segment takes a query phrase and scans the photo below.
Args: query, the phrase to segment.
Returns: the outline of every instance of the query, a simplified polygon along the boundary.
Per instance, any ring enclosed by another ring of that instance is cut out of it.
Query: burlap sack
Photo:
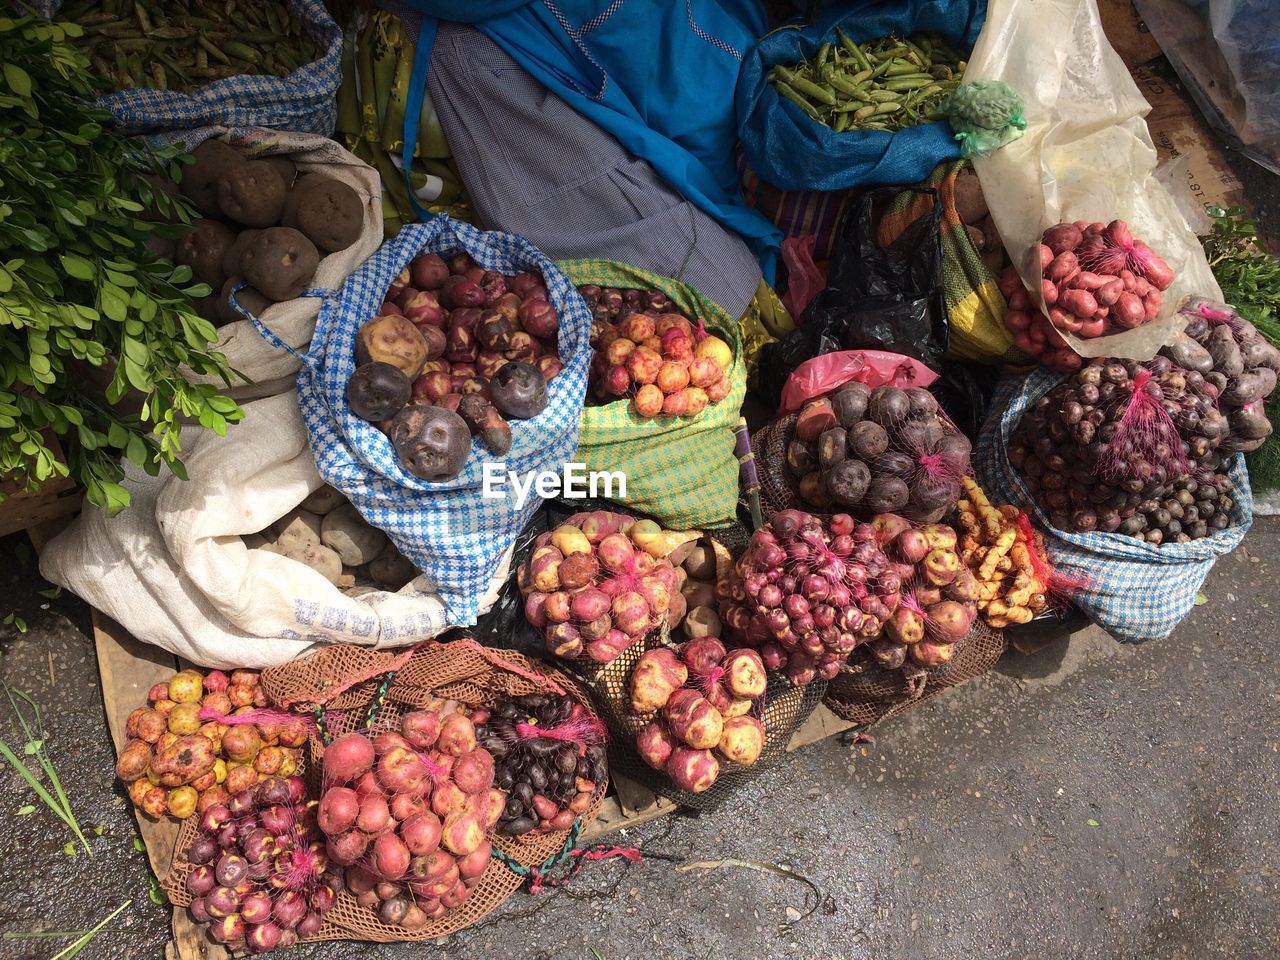
[[[381,245],[383,237],[380,179],[374,169],[330,139],[315,134],[282,132],[258,127],[237,128],[207,127],[163,138],[183,142],[189,150],[210,138],[222,139],[239,147],[254,158],[283,154],[294,160],[300,174],[317,172],[353,187],[363,202],[364,220],[360,237],[348,247],[323,257],[308,289],[337,291],[351,272]],[[238,383],[226,392],[238,400],[250,400],[292,390],[301,358],[267,342],[248,319],[242,319],[219,327],[218,349],[225,353],[229,367],[245,375],[251,383]],[[267,306],[259,318],[282,342],[304,354],[310,342],[322,302],[319,296],[305,296]],[[187,373],[189,380],[222,385],[220,380]]]
[[[397,593],[380,592],[348,597],[315,570],[282,556],[246,547],[240,537],[264,529],[322,486],[292,392],[245,405],[245,419],[221,436],[199,433],[184,459],[190,479],[185,482],[167,473],[153,478],[131,467],[125,481],[133,496],[132,506],[115,517],[87,508],[70,527],[48,544],[41,557],[42,574],[120,622],[134,635],[204,667],[270,667],[304,654],[319,644],[348,643],[371,647],[400,647],[437,635],[450,624],[433,584],[420,576]],[[504,562],[493,582],[499,587],[507,576]],[[491,587],[481,606],[486,610],[497,593]]]

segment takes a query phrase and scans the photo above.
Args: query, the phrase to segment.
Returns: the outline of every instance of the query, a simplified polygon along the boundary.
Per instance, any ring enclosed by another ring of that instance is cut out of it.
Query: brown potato
[[[287,189],[284,182],[271,164],[261,161],[248,161],[226,170],[217,181],[218,204],[225,216],[247,227],[264,228],[278,225],[283,211]]]
[[[428,346],[421,332],[407,319],[394,313],[373,318],[362,325],[357,332],[355,350],[358,363],[383,362],[399,368],[411,380],[417,377],[426,361]]]
[[[208,284],[215,290],[221,289],[226,277],[222,266],[227,250],[234,244],[235,236],[231,229],[219,221],[208,219],[196,220],[188,232],[178,241],[175,251],[176,261],[191,267],[195,279]]]
[[[203,142],[192,151],[194,162],[183,168],[179,188],[183,195],[190,199],[200,213],[207,217],[219,217],[223,214],[218,201],[217,183],[224,173],[247,162],[240,152],[224,141],[211,139]]]
[[[217,302],[213,322],[218,326],[245,319],[230,303],[231,292],[236,284],[243,282],[242,278],[233,276],[226,280],[217,296]],[[253,287],[245,287],[236,294],[236,302],[255,316],[260,317],[265,309],[273,303]]]
[[[241,258],[244,251],[248,246],[261,231],[254,229],[245,229],[236,234],[234,241],[227,250],[222,263],[223,274],[227,277],[239,276],[241,272]]]
[[[359,196],[351,187],[335,179],[311,172],[302,176],[288,193],[284,206],[282,224],[301,230],[321,251],[330,252],[344,249],[358,239],[363,228],[363,205]]]
[[[312,280],[319,262],[319,254],[314,244],[298,230],[286,227],[273,227],[264,230],[249,243],[241,257],[242,274],[248,282],[272,300],[282,301],[296,299]]]

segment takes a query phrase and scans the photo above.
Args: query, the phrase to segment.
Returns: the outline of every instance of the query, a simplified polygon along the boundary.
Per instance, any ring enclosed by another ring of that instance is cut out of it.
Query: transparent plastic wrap
[[[1020,275],[1042,309],[1038,242],[1044,229],[1064,221],[1108,221],[1121,219],[1172,267],[1175,277],[1157,319],[1135,329],[1086,341],[1066,332],[1064,337],[1082,357],[1107,356],[1143,360],[1151,358],[1183,325],[1176,306],[1191,294],[1221,297],[1198,240],[1174,200],[1156,177],[1157,153],[1143,119],[1150,109],[1120,58],[1105,37],[1095,0],[1041,0],[1033,4],[1007,0],[991,0],[985,25],[969,61],[965,80],[1002,80],[1014,87],[1026,101],[1026,135],[991,155],[973,158],[994,222]]]

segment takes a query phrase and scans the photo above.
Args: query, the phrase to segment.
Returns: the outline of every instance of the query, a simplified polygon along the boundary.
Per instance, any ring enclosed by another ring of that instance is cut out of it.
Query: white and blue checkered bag
[[[1243,456],[1237,453],[1231,460],[1228,472],[1234,504],[1228,528],[1190,543],[1154,545],[1119,533],[1071,533],[1054,528],[1007,459],[1007,442],[1023,413],[1065,377],[1041,368],[1025,377],[1006,377],[1000,382],[992,401],[992,414],[984,426],[973,462],[978,481],[993,502],[1014,504],[1027,512],[1043,534],[1050,564],[1070,577],[1085,580],[1089,585],[1072,597],[1074,604],[1119,641],[1136,643],[1167,636],[1192,609],[1196,595],[1217,558],[1233,550],[1243,539],[1252,522],[1253,500]]]
[[[203,126],[264,127],[295,132],[332,136],[336,122],[337,92],[343,78],[341,65],[343,34],[321,0],[288,0],[288,7],[324,53],[318,59],[282,77],[248,74],[215,81],[187,92],[140,87],[122,90],[100,97],[95,105],[111,113],[115,127],[122,133],[139,134],[163,130],[184,130]],[[60,2],[45,2],[44,8],[52,18]]]
[[[432,584],[447,606],[451,625],[474,624],[479,601],[504,556],[541,501],[534,494],[520,507],[509,483],[502,486],[500,497],[483,497],[483,463],[492,461],[521,476],[547,471],[558,473],[576,451],[591,350],[589,340],[591,318],[585,302],[556,265],[520,236],[481,230],[441,215],[424,224],[409,225],[371,256],[322,307],[309,353],[297,380],[299,401],[317,466],[324,479],[343,493],[369,522],[385,531],[399,549]],[[560,321],[558,348],[564,369],[549,383],[549,405],[535,419],[511,421],[512,445],[506,456],[496,459],[478,439],[472,440],[472,452],[459,476],[440,484],[422,481],[403,469],[388,438],[375,426],[356,417],[347,406],[346,386],[356,367],[353,344],[360,325],[377,314],[391,280],[420,252],[447,255],[464,249],[481,267],[511,274],[529,270],[541,272]]]

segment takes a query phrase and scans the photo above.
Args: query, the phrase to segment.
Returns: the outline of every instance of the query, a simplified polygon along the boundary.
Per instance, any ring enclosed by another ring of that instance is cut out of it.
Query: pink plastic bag
[[[902,387],[929,387],[939,376],[920,361],[898,354],[872,350],[850,350],[834,352],[813,357],[801,364],[792,372],[783,388],[779,413],[784,414],[798,410],[806,400],[832,391],[845,383],[856,380],[872,388],[887,385]]]
[[[788,290],[780,299],[793,319],[797,320],[814,297],[826,287],[827,270],[817,265],[814,260],[816,237],[812,235],[795,237],[789,237],[782,242],[781,255],[788,271]]]

